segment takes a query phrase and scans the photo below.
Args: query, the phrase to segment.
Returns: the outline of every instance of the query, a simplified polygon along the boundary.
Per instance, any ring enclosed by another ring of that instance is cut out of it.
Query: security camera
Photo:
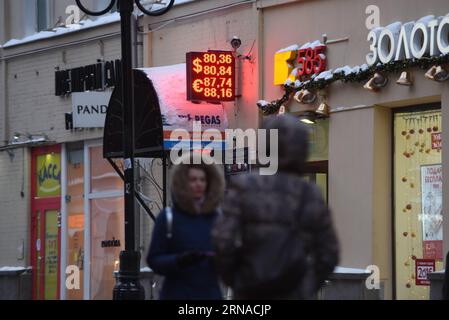
[[[232,47],[236,50],[236,49],[240,48],[240,47],[242,43],[242,42],[238,36],[234,36],[230,42]]]

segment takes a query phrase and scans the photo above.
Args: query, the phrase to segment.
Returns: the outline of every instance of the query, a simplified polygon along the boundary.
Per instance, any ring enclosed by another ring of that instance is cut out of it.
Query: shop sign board
[[[37,177],[36,181],[37,185],[37,197],[52,197],[60,195],[61,187],[61,158],[60,154],[49,154],[39,155],[37,158],[37,162],[36,166],[37,170]]]
[[[422,18],[415,22],[406,22],[408,23],[395,22],[385,27],[373,28],[369,33],[367,39],[370,43],[370,51],[366,57],[367,64],[371,66],[379,62],[385,64],[390,62],[413,58],[420,59],[426,56],[437,56],[449,53],[449,15],[438,17],[431,15]]]
[[[121,60],[99,62],[95,64],[64,70],[59,70],[55,72],[55,96],[62,96],[70,94],[74,92],[79,92],[99,90],[101,91],[108,87],[115,87],[121,82]]]
[[[308,43],[302,46],[294,45],[280,50],[275,54],[274,63],[274,85],[284,85],[286,82],[305,81],[326,70],[327,65],[327,61],[325,53],[326,46],[318,41],[314,41],[316,42]]]
[[[73,122],[74,128],[100,128],[104,127],[107,109],[112,93],[113,92],[81,92],[72,94],[72,106]]]

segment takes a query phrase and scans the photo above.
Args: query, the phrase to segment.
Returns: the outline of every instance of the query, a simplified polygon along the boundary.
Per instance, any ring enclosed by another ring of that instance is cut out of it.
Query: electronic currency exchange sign
[[[187,53],[186,66],[187,64],[187,100],[195,102],[197,101],[216,102],[235,101],[235,58],[232,51],[209,51],[207,52],[191,52]]]

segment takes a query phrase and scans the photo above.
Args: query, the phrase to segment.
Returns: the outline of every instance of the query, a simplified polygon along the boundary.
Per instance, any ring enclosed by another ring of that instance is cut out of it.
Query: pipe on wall
[[[2,129],[0,135],[2,136],[0,137],[2,144],[6,144],[8,139],[7,116],[7,102],[6,73],[6,69],[7,65],[5,60],[1,59],[0,63],[1,67],[0,76],[0,118],[2,122]],[[6,0],[0,0],[0,14],[1,12],[0,21],[1,21],[0,42],[1,46],[5,42],[6,38],[6,8]],[[0,48],[0,58],[4,57],[3,56],[3,48]]]

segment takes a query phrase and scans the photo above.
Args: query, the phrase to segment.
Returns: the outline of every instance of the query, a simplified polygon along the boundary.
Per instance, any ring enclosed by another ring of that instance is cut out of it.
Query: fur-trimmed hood
[[[180,164],[174,166],[171,182],[171,193],[174,206],[190,214],[198,214],[195,208],[194,201],[189,191],[188,178],[188,170],[192,167],[202,168],[206,171],[207,179],[207,188],[204,201],[201,207],[201,213],[205,214],[213,213],[215,209],[220,206],[224,196],[225,184],[224,174],[222,166],[218,165],[210,165],[202,164],[196,165]]]

